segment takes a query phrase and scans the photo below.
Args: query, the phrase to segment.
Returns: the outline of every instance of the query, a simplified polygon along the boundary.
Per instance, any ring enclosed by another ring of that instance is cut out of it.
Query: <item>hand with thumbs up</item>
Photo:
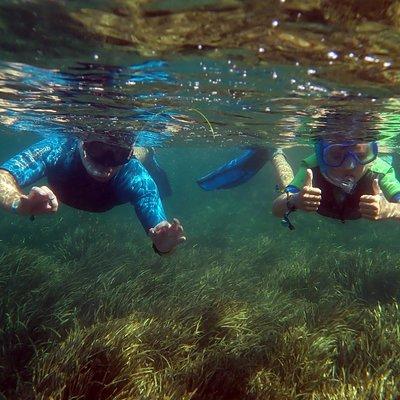
[[[319,188],[313,187],[312,180],[313,182],[313,174],[311,169],[307,169],[307,174],[306,179],[304,185],[301,190],[297,193],[293,195],[293,202],[296,208],[300,210],[312,212],[317,211],[321,201],[321,191]]]
[[[383,195],[380,188],[379,184],[378,179],[374,179],[372,186],[373,186],[373,195],[361,195],[359,203],[359,210],[361,214],[362,218],[373,220],[378,220],[382,219],[389,218],[389,214],[390,204]]]

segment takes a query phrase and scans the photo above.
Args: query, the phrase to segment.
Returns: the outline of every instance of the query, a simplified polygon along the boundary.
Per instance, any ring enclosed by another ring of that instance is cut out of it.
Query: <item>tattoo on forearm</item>
[[[282,154],[278,154],[273,157],[272,162],[274,169],[278,186],[280,191],[283,191],[292,181],[294,176],[293,171],[290,165],[287,161],[285,156]]]
[[[4,170],[0,170],[0,205],[5,208],[10,208],[13,202],[19,199],[22,194],[14,178],[10,173]]]

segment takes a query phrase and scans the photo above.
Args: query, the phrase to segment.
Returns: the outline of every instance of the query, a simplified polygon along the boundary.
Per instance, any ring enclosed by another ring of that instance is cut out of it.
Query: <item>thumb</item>
[[[381,193],[381,189],[380,188],[378,179],[374,179],[372,185],[372,187],[373,195],[377,195]]]
[[[313,177],[313,173],[311,169],[307,169],[307,173],[306,178],[304,184],[304,186],[307,186],[312,187],[313,185],[312,186]]]

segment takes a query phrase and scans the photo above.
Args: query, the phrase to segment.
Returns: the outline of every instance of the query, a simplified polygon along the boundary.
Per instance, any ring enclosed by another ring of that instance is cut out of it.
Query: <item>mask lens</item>
[[[131,149],[112,145],[100,142],[93,141],[84,143],[84,148],[89,156],[93,161],[106,167],[114,167],[122,165],[128,162],[131,157]]]
[[[343,162],[347,154],[347,150],[346,147],[340,144],[333,144],[329,145],[323,149],[323,160],[326,165],[332,167],[339,167]]]
[[[375,142],[371,142],[373,143],[367,143],[361,144],[355,147],[352,151],[357,160],[360,164],[364,165],[373,161],[377,156],[377,146]]]

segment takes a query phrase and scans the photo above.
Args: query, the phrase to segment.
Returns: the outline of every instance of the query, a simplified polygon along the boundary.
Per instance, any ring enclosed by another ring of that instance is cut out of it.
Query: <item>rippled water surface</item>
[[[396,3],[379,8],[368,2],[358,4],[358,14],[346,13],[348,5],[319,2],[274,1],[264,2],[227,1],[217,2],[125,2],[121,1],[91,1],[82,6],[79,1],[65,2],[28,2],[6,1],[1,4],[1,25],[7,33],[0,42],[4,59],[0,66],[0,91],[2,131],[6,133],[36,132],[40,135],[62,134],[83,136],[88,135],[113,135],[121,138],[139,134],[138,143],[162,146],[173,144],[198,145],[232,145],[280,143],[289,146],[305,143],[319,132],[318,128],[325,123],[326,116],[335,114],[337,118],[329,118],[330,130],[343,130],[343,115],[354,113],[369,115],[367,122],[352,130],[359,130],[355,134],[389,139],[390,145],[397,146],[398,124],[396,118],[398,104]],[[13,24],[9,22],[15,15],[21,16]]]

